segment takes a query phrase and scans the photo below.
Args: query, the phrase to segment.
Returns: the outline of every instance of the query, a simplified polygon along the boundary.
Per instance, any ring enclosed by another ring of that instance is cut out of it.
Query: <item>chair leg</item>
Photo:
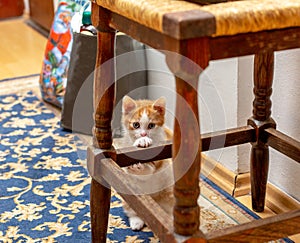
[[[263,52],[255,55],[254,64],[254,92],[255,98],[253,104],[253,116],[248,121],[249,124],[256,128],[256,142],[252,143],[251,156],[251,167],[250,165],[251,181],[252,207],[254,211],[261,212],[264,210],[266,192],[266,188],[268,176],[269,160],[269,150],[263,135],[263,130],[267,128],[276,126],[271,117],[271,102],[270,97],[272,93],[272,88],[274,64],[274,52]]]
[[[96,61],[94,76],[94,119],[95,123],[93,131],[93,143],[94,147],[102,149],[112,149],[112,134],[111,125],[115,96],[115,88],[114,63],[113,59],[114,55],[115,30],[111,29],[108,24],[109,16],[108,11],[102,8],[95,3],[92,3],[92,16],[93,24],[98,30],[98,51]],[[90,201],[92,237],[92,242],[97,243],[102,242],[106,242],[106,238],[108,223],[110,205],[111,193],[110,187],[101,182],[100,184],[98,177],[96,182],[94,177],[91,182]]]
[[[192,40],[177,44],[183,48],[177,51],[182,55],[175,55],[169,52],[166,57],[167,63],[170,69],[176,78],[176,111],[174,127],[173,145],[172,149],[173,165],[175,182],[174,189],[175,204],[173,213],[174,219],[174,230],[177,234],[186,235],[192,235],[199,231],[200,219],[200,210],[197,199],[200,193],[199,178],[201,163],[201,144],[199,120],[198,109],[198,89],[199,75],[208,65],[208,57],[205,46],[207,44],[204,39],[198,46]],[[197,51],[195,54],[195,48]],[[202,235],[202,239],[205,237]]]
[[[183,98],[188,96],[183,87],[189,85],[179,78],[176,78],[176,86],[178,95],[176,105],[176,119],[174,128],[173,147],[173,163],[175,183],[174,190],[175,199],[174,214],[174,224],[175,232],[182,235],[191,235],[198,231],[200,223],[199,220],[200,211],[197,200],[200,193],[199,180],[201,157],[199,149],[200,145],[199,133],[200,134],[198,119],[197,92],[197,89],[193,89],[189,90],[190,104],[189,102],[190,107],[186,107]],[[180,115],[184,110],[184,115],[180,116]]]
[[[268,177],[269,157],[269,150],[267,145],[263,144],[254,144],[252,145],[251,154],[251,162],[250,166],[251,180],[252,207],[254,211],[259,212],[265,211],[264,210],[266,191],[266,186]]]
[[[106,242],[109,214],[110,206],[111,192],[110,188],[109,188],[105,186],[93,179],[92,180],[91,184],[90,197],[90,208],[91,222],[92,238],[92,242],[97,243],[99,243]]]

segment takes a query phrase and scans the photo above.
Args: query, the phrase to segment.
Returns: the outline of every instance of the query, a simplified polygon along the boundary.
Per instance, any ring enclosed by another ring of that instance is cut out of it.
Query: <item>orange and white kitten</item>
[[[128,96],[123,97],[122,112],[122,122],[125,133],[124,135],[131,139],[133,146],[140,147],[147,147],[165,140],[165,132],[163,127],[165,119],[165,99],[166,98],[162,97],[154,101],[148,100],[134,100]]]
[[[138,147],[148,147],[157,144],[166,139],[166,136],[164,128],[165,114],[165,98],[162,97],[154,101],[148,100],[134,100],[128,96],[123,97],[122,112],[122,121],[124,132],[124,139],[131,141],[132,145]],[[125,172],[135,175],[144,176],[153,174],[164,167],[164,161],[155,161],[157,162],[137,163],[123,168]],[[132,230],[140,230],[144,225],[144,221],[137,215],[135,211],[130,208],[127,203],[123,202],[124,210],[129,219],[130,226]],[[160,197],[159,193],[156,193],[156,197]],[[144,177],[140,177],[142,181]]]

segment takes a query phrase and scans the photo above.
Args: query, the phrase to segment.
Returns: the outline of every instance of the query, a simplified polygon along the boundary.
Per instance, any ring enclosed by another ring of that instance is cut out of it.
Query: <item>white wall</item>
[[[247,56],[245,57],[222,60],[210,63],[210,65],[201,76],[199,91],[201,126],[201,132],[221,130],[227,128],[246,125],[248,118],[252,115],[253,87],[253,56]],[[272,100],[273,100],[272,116],[276,120],[278,129],[299,140],[300,138],[300,113],[298,109],[300,102],[300,49],[282,52],[275,54],[275,70]],[[156,98],[162,95],[167,97],[167,107],[171,114],[168,115],[168,120],[167,125],[171,127],[173,123],[172,117],[175,105],[174,92],[175,85],[174,80],[165,63],[164,55],[152,50],[147,55],[147,63],[151,70],[148,77],[150,84],[160,86],[157,88],[152,88],[149,93],[149,98]],[[269,181],[300,201],[300,182],[299,178],[300,172],[300,166],[295,162],[278,153],[271,148],[271,160],[269,174]],[[250,144],[240,146],[211,152],[210,155],[218,160],[229,169],[237,173],[244,173],[249,171],[249,154]],[[166,85],[161,86],[162,82]]]
[[[238,104],[237,109],[237,114],[238,126],[244,126],[248,118],[252,117],[252,104],[254,97],[252,90],[253,90],[253,73],[254,71],[253,66],[254,56],[248,56],[244,57],[240,57],[238,61],[238,74],[237,72],[238,79],[237,86],[238,90],[237,95]],[[251,154],[249,153],[251,146],[250,144],[246,144],[238,147],[238,168],[237,173],[244,173],[249,172],[250,168],[249,159]]]

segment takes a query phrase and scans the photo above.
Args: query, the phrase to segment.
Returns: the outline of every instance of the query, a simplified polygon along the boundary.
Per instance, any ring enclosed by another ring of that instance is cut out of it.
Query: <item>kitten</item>
[[[129,137],[133,143],[133,146],[140,147],[148,147],[161,141],[165,140],[165,132],[163,127],[165,119],[165,99],[166,98],[162,97],[154,101],[148,100],[133,100],[128,96],[123,97],[122,112],[122,122],[125,133],[125,136]]]
[[[165,98],[162,97],[154,101],[148,100],[133,100],[128,96],[123,97],[122,112],[122,123],[125,134],[124,135],[125,140],[130,140],[134,146],[143,148],[158,144],[160,142],[165,140],[166,136],[164,128],[165,114]],[[144,163],[137,163],[127,167],[124,167],[123,170],[130,174],[144,176],[144,178],[140,177],[141,182],[148,183],[147,178],[149,181],[149,176],[163,169],[170,165],[170,161],[164,160],[159,161]],[[142,229],[144,225],[144,221],[137,215],[135,211],[128,206],[128,204],[123,201],[124,210],[129,219],[130,226],[132,230],[138,230]],[[154,193],[151,195],[154,199],[163,200],[166,210],[170,210],[170,203],[172,203],[171,195],[173,190],[169,187],[163,190],[165,193],[160,192]],[[158,183],[163,186],[164,178],[162,178]],[[167,194],[167,197],[163,196]]]

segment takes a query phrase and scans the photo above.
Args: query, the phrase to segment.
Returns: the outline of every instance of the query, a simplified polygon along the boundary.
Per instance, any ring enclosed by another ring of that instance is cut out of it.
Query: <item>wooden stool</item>
[[[94,97],[95,111],[94,144],[88,151],[88,168],[92,177],[91,192],[91,221],[93,242],[105,242],[110,204],[110,186],[120,188],[126,191],[122,196],[137,212],[143,212],[140,216],[163,242],[176,242],[180,241],[197,242],[263,242],[295,234],[300,232],[300,210],[294,211],[232,227],[219,232],[204,234],[199,230],[199,218],[200,210],[197,201],[200,192],[199,183],[199,176],[201,165],[201,152],[212,148],[208,145],[212,139],[225,138],[225,142],[217,146],[224,147],[248,143],[252,143],[251,160],[251,184],[253,210],[263,212],[264,206],[269,160],[269,145],[300,163],[300,143],[276,130],[276,124],[270,116],[274,57],[274,51],[285,50],[300,47],[300,1],[288,0],[255,0],[233,1],[202,6],[188,1],[162,0],[94,0],[92,7],[94,24],[98,30],[98,54],[95,75]],[[116,29],[166,54],[166,62],[176,78],[176,91],[178,96],[184,97],[185,103],[177,99],[173,143],[137,151],[133,148],[125,150],[113,150],[112,145],[111,121],[114,104],[114,63],[108,61],[114,57],[114,42]],[[255,54],[254,73],[254,90],[253,115],[248,121],[248,126],[202,135],[200,137],[197,97],[199,75],[208,65],[211,60],[242,56]],[[127,180],[120,167],[136,162],[128,159],[135,153],[157,154],[157,148],[163,151],[150,160],[173,157],[173,173],[175,178],[174,195],[176,200],[173,215],[167,215],[151,197],[146,195],[135,196],[136,186],[133,181]]]

